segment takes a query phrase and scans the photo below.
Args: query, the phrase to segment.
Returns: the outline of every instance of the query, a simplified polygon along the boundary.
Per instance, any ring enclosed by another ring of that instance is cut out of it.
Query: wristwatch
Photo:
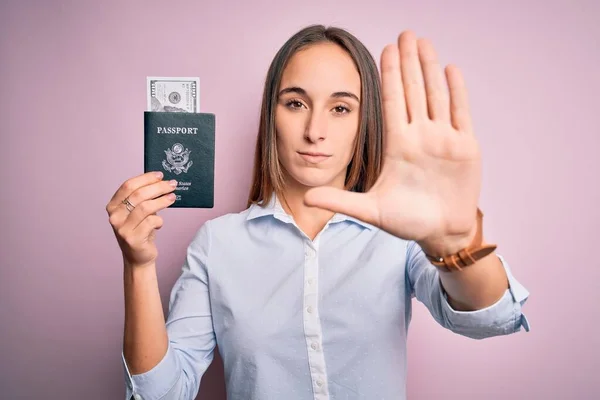
[[[461,270],[463,268],[473,264],[477,261],[493,252],[498,246],[494,244],[481,245],[483,236],[482,231],[482,224],[483,214],[479,208],[477,210],[477,231],[473,240],[469,246],[456,253],[442,257],[436,257],[426,254],[426,256],[432,264],[441,269],[446,271]]]

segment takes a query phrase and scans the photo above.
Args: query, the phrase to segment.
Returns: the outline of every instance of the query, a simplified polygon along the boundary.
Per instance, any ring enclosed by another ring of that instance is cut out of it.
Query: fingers
[[[450,122],[450,110],[449,97],[445,77],[440,65],[435,51],[429,40],[420,38],[417,42],[421,67],[423,71],[426,96],[430,119]]]
[[[173,192],[169,194],[159,197],[155,199],[143,201],[130,213],[116,230],[117,235],[129,243],[134,237],[133,241],[140,240],[141,235],[146,234],[142,239],[148,238],[147,236],[155,226],[162,227],[162,218],[157,215],[157,212],[169,206],[175,201],[175,196]]]
[[[472,121],[471,119],[467,91],[465,83],[460,70],[455,65],[449,65],[446,69],[446,73],[450,95],[450,104],[451,122],[455,129],[469,134],[473,133]]]
[[[400,55],[400,66],[404,88],[408,113],[410,121],[428,118],[427,103],[426,94],[424,84],[424,79],[419,58],[417,42],[413,31],[404,31],[398,38],[398,44]]]
[[[150,200],[169,193],[176,189],[177,184],[177,180],[171,180],[169,181],[161,181],[157,182],[144,186],[139,187],[130,194],[128,196],[129,201],[133,204],[135,208],[142,205],[146,200]]]
[[[112,197],[106,207],[106,212],[110,215],[114,209],[122,205],[122,201],[140,187],[161,181],[163,174],[160,172],[148,172],[125,181],[118,189]],[[133,205],[137,204],[132,201]]]
[[[127,225],[127,229],[134,229],[147,217],[154,214],[163,209],[171,205],[175,200],[175,193],[168,193],[175,189],[166,182],[161,182],[159,184],[139,189],[130,196],[141,200],[132,200],[132,204],[137,204],[131,213],[123,207],[120,211],[125,210],[125,220],[123,225]]]
[[[373,197],[372,193],[358,193],[327,186],[320,186],[322,187],[312,188],[306,192],[304,199],[305,206],[316,207],[348,215],[354,217],[371,224],[375,224],[379,219],[377,213],[378,208]]]
[[[128,254],[131,259],[130,263],[134,264],[138,262],[145,264],[148,257],[144,257],[144,254],[152,253],[156,252],[155,247],[153,242],[155,237],[155,230],[160,229],[163,225],[163,219],[156,215],[148,215],[137,228],[132,231],[125,232],[121,229],[117,236],[117,237],[124,254]],[[149,248],[148,243],[150,247],[154,247],[154,249]],[[149,258],[153,258],[151,255]]]
[[[162,227],[164,222],[162,217],[155,215],[149,215],[134,229],[131,236],[133,239],[133,243],[130,243],[130,245],[139,245],[141,241],[146,240],[151,234],[153,230],[158,230]]]
[[[135,183],[135,177],[121,186],[107,207],[109,215],[109,221],[115,231],[123,229],[126,231],[134,229],[146,216],[153,214],[171,205],[175,200],[174,193],[172,198],[164,195],[173,192],[176,186],[176,182],[172,181],[163,181],[159,180],[144,186],[139,186],[139,182]],[[130,202],[135,206],[131,213],[121,201],[118,193],[130,193],[128,196]],[[138,186],[133,192],[130,192],[130,188]]]
[[[384,122],[386,131],[399,132],[402,124],[408,124],[408,115],[407,115],[405,98],[400,70],[400,57],[397,45],[389,45],[384,48],[381,57],[382,97],[382,104],[384,115]]]
[[[451,122],[455,129],[465,132],[472,133],[472,125],[466,88],[462,75],[456,66],[450,64],[446,69],[444,74],[433,46],[429,40],[421,38],[417,40],[412,31],[404,31],[398,38],[401,78],[396,79],[391,75],[394,68],[392,57],[393,50],[386,47],[382,56],[382,82],[384,98],[391,99],[396,93],[396,87],[399,81],[403,88],[407,112],[409,121],[428,118],[435,120]],[[394,113],[400,113],[400,118],[404,118],[404,107],[396,106]],[[392,111],[384,107],[384,112],[391,113]]]

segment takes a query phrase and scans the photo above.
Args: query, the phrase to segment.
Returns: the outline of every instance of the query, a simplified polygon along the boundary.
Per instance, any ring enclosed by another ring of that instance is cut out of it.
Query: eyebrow
[[[360,103],[358,96],[357,96],[351,92],[343,91],[340,91],[332,93],[330,97],[334,98],[338,98],[349,97],[354,99],[358,102]],[[307,92],[303,89],[299,87],[291,87],[285,88],[279,92],[279,96],[283,95],[287,93],[296,93],[300,95],[307,95]]]

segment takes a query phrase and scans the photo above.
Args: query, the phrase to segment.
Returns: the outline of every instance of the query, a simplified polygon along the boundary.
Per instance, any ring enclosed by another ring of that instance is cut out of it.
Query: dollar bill
[[[147,111],[166,112],[177,112],[200,113],[200,100],[199,91],[200,85],[198,77],[147,77]]]

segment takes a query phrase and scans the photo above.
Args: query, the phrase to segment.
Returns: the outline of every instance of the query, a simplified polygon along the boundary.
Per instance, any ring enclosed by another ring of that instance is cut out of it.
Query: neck
[[[313,207],[309,207],[304,204],[304,197],[306,193],[311,187],[301,185],[288,185],[280,196],[280,202],[285,212],[289,214],[304,233],[312,239],[319,233],[335,213],[328,210]]]

